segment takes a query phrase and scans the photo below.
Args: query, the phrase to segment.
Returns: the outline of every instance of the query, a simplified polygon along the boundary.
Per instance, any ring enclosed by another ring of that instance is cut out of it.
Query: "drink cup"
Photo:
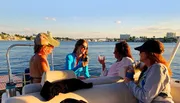
[[[124,75],[128,78],[133,80],[134,78],[134,72],[126,72],[126,75]]]
[[[139,60],[135,60],[132,64],[132,65],[134,69],[138,69],[140,65],[140,61]]]
[[[103,55],[99,55],[98,58],[99,61],[104,61],[105,60],[105,56]]]
[[[136,70],[141,70],[144,65],[144,63],[138,60],[137,60],[133,62],[132,65],[135,71]]]

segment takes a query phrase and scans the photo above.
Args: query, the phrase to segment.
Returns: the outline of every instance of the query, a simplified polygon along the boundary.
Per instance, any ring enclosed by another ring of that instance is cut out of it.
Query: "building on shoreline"
[[[120,34],[120,40],[128,40],[130,38],[130,34]]]
[[[167,32],[166,35],[167,38],[176,38],[176,33],[171,32]]]

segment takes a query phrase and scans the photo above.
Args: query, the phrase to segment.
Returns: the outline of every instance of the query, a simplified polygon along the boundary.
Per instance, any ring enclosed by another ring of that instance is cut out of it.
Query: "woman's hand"
[[[126,83],[130,81],[133,81],[134,79],[134,70],[132,66],[131,65],[126,67],[125,68],[125,76],[124,80]]]
[[[125,71],[125,76],[127,72],[135,72],[133,68],[133,66],[129,65],[130,66],[126,66],[124,67]]]
[[[80,77],[76,77],[81,80],[83,80],[87,79],[83,76],[78,76]]]
[[[82,61],[82,66],[84,67],[88,65],[88,61]]]
[[[98,58],[99,63],[102,64],[102,71],[104,71],[106,67],[105,62],[105,56],[103,56],[99,55]]]
[[[125,84],[126,83],[127,83],[131,81],[132,81],[132,80],[126,77],[124,79]]]
[[[105,65],[105,56],[98,56],[98,60],[100,64]]]

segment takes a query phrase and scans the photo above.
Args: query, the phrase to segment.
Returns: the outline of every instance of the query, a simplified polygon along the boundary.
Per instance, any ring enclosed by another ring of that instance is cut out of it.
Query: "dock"
[[[0,77],[0,90],[5,90],[6,88],[6,83],[9,82],[9,76],[7,75],[3,75],[1,76]],[[14,83],[18,83],[16,85],[16,87],[22,87],[22,78],[23,77],[19,76],[12,75]]]

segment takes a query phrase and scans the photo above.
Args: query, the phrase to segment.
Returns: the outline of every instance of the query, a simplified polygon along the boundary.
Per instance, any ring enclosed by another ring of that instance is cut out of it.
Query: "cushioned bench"
[[[24,94],[22,95],[36,92],[40,92],[40,91],[42,87],[43,84],[44,86],[44,82],[48,80],[49,82],[53,82],[59,80],[71,78],[76,78],[76,77],[73,71],[69,71],[70,70],[66,71],[49,71],[43,74],[41,84],[39,83],[25,85],[22,90],[22,94]],[[106,77],[90,78],[82,81],[89,83],[87,82],[91,82],[94,84],[92,85],[108,84],[117,82],[122,79],[121,77],[117,76],[115,77]]]
[[[100,85],[95,85],[93,88],[89,89],[78,90],[74,92],[64,94],[60,93],[59,95],[54,97],[54,98],[49,101],[46,101],[41,97],[39,92],[27,94],[23,96],[13,97],[7,100],[6,103],[61,103],[59,102],[67,98],[72,98],[80,100],[83,100],[89,103],[136,103],[136,100],[132,95],[125,84],[123,82],[119,82],[119,83],[108,84]]]
[[[64,94],[60,93],[59,95],[54,97],[53,99],[49,101],[45,101],[40,95],[40,91],[45,80],[46,81],[47,80],[51,82],[58,80],[69,78],[75,78],[75,76],[72,71],[52,71],[50,72],[45,73],[47,74],[43,74],[43,78],[41,84],[33,84],[27,85],[23,88],[24,92],[26,95],[14,97],[10,98],[6,100],[6,103],[61,103],[59,102],[67,98],[72,98],[80,100],[83,100],[89,103],[135,103],[137,102],[133,95],[130,92],[125,84],[124,84],[122,79],[119,78],[121,77],[114,77],[96,78],[84,80],[86,82],[92,82],[96,84],[93,88],[89,89],[78,90],[74,92]],[[172,91],[171,93],[175,102],[176,103],[180,103],[180,98],[179,100],[180,92],[180,84],[173,81],[172,79],[171,85]]]

